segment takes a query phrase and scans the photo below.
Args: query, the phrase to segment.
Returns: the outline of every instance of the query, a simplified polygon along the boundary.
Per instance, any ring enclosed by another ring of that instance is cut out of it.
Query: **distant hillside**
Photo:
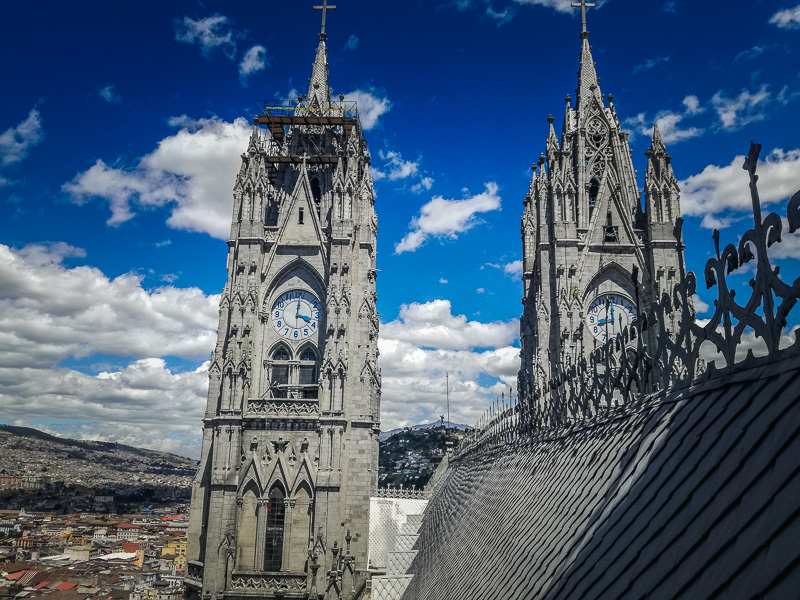
[[[453,438],[452,430],[446,431],[439,425],[423,425],[396,431],[380,443],[379,458],[379,488],[398,487],[423,489],[446,453],[447,441]]]
[[[436,421],[429,423],[416,425],[408,427],[395,429],[381,433],[379,438],[382,443],[392,436],[400,432],[412,430],[439,428],[443,425],[441,421]],[[448,429],[467,430],[472,429],[468,425],[453,423],[449,421],[444,421]]]
[[[85,441],[57,437],[32,428],[0,425],[0,474],[49,476],[54,481],[63,481],[91,488],[103,487],[104,484],[161,485],[172,487],[187,487],[198,466],[198,461],[176,455],[109,442]]]

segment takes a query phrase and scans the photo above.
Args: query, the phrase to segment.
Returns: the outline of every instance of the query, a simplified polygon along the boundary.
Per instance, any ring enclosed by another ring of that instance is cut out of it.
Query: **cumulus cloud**
[[[217,118],[192,119],[184,115],[170,120],[170,124],[181,129],[177,133],[162,140],[154,151],[141,159],[135,168],[112,167],[100,159],[88,170],[79,174],[62,188],[77,203],[83,203],[93,198],[99,198],[108,202],[111,213],[108,224],[116,227],[134,217],[136,208],[171,206],[172,210],[166,223],[173,228],[204,232],[221,239],[228,239],[232,198],[231,189],[240,165],[239,155],[246,146],[252,128],[243,117],[229,123]]]
[[[0,394],[3,398],[3,416],[15,422],[25,419],[34,427],[43,429],[37,419],[75,438],[109,441],[176,453],[197,458],[200,453],[199,425],[203,415],[207,390],[207,363],[193,371],[178,373],[172,372],[160,358],[139,359],[112,372],[103,372],[93,376],[65,368],[0,367]],[[80,425],[75,425],[76,418],[80,420]]]
[[[380,159],[384,161],[384,170],[378,178],[386,177],[393,181],[410,177],[417,174],[419,163],[414,161],[408,161],[404,160],[399,152],[393,151],[386,151],[380,150],[379,155]]]
[[[244,79],[254,73],[264,69],[267,65],[266,56],[266,47],[259,45],[255,45],[246,52],[239,66],[240,77]]]
[[[227,58],[233,60],[236,53],[236,38],[241,37],[239,33],[229,25],[229,20],[225,15],[216,14],[205,18],[196,20],[186,16],[181,20],[175,20],[175,39],[180,42],[190,44],[195,44],[199,46],[203,55],[207,57],[214,51],[218,49],[222,51]]]
[[[716,92],[711,100],[713,106],[717,113],[722,128],[728,130],[736,129],[753,122],[763,120],[765,116],[763,110],[767,102],[772,98],[766,83],[760,89],[752,93],[747,90],[743,90],[735,97],[729,98],[721,91]]]
[[[749,177],[742,167],[745,156],[737,156],[726,166],[709,165],[702,172],[680,181],[682,213],[691,216],[703,216],[702,227],[719,228],[727,226],[733,220],[747,215],[752,209],[749,188]],[[785,200],[800,189],[800,149],[785,151],[777,148],[763,158],[758,166],[760,198],[763,206],[768,206]]]
[[[641,113],[634,117],[624,120],[624,126],[632,129],[632,138],[638,135],[652,136],[653,121],[657,124],[663,140],[665,144],[677,142],[699,136],[703,133],[703,129],[695,126],[687,127],[681,126],[684,119],[703,113],[705,109],[701,108],[699,99],[692,94],[684,98],[682,102],[684,107],[682,111],[671,111],[667,110],[657,113],[654,119],[650,120],[645,113]]]
[[[421,347],[445,349],[473,349],[477,347],[497,347],[511,344],[518,335],[519,323],[517,319],[506,322],[483,323],[476,321],[469,321],[465,315],[453,315],[450,300],[439,299],[425,303],[402,304],[397,319],[381,326],[381,335],[394,340],[408,342]]]
[[[128,273],[109,280],[96,268],[82,266],[69,268],[64,265],[64,259],[86,256],[83,250],[61,243],[48,245],[34,244],[17,250],[0,244],[0,361],[7,366],[55,367],[64,358],[81,358],[97,353],[121,356],[148,357],[169,355],[193,359],[206,358],[215,341],[218,296],[207,296],[199,289],[167,286],[150,291],[143,289],[141,276]]]
[[[168,368],[163,357],[172,356],[196,361],[206,359],[215,343],[219,296],[209,296],[196,288],[163,287],[145,291],[138,275],[126,274],[109,280],[99,269],[85,266],[67,267],[64,261],[86,257],[84,251],[64,243],[30,245],[16,249],[0,244],[0,396],[5,417],[13,420],[36,417],[57,426],[57,421],[69,427],[78,417],[97,438],[157,448],[164,440],[191,437],[189,447],[174,448],[184,454],[196,455],[199,451],[197,433],[207,389],[206,366],[182,374]],[[90,358],[96,354],[117,357],[110,362],[123,363],[115,368],[109,365],[93,376],[62,365],[64,361]]]
[[[379,344],[381,369],[383,374],[382,397],[382,426],[384,430],[436,419],[445,409],[445,373],[449,373],[451,418],[455,422],[474,424],[489,402],[515,384],[519,363],[519,349],[511,345],[517,337],[519,321],[483,323],[469,320],[463,315],[453,315],[450,300],[436,300],[432,302],[403,305],[397,319],[382,326]]]
[[[375,90],[357,90],[344,94],[346,101],[355,101],[357,105],[359,117],[364,130],[371,130],[377,125],[380,117],[391,109],[391,103],[388,98],[380,97],[375,94]]]
[[[27,157],[31,148],[41,142],[44,137],[40,113],[37,109],[33,108],[25,119],[18,124],[7,129],[0,136],[0,164],[6,165],[18,162]]]
[[[428,191],[432,188],[434,181],[433,177],[426,176],[421,178],[419,182],[415,184],[411,187],[411,191],[415,193],[420,193],[424,190]]]
[[[787,29],[800,29],[800,5],[790,8],[777,11],[770,19],[768,23],[775,25],[780,28]]]
[[[419,215],[413,218],[409,227],[411,231],[395,246],[395,253],[399,254],[408,251],[415,251],[425,243],[430,237],[456,239],[458,234],[469,230],[481,222],[477,214],[501,209],[501,199],[498,193],[498,185],[493,182],[485,183],[485,189],[483,193],[462,199],[446,199],[441,196],[435,196],[427,203],[421,207]]]
[[[116,104],[121,102],[121,97],[120,95],[112,84],[108,84],[99,90],[99,94],[102,99],[107,102]]]

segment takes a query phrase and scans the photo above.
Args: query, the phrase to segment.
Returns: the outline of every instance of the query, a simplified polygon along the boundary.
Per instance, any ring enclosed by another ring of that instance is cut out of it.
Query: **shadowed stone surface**
[[[721,377],[653,399],[648,403],[508,447],[489,448],[452,461],[427,509],[415,548],[418,552],[408,572],[413,576],[403,597],[416,599],[699,598],[790,598],[800,589],[800,439],[800,361],[794,352],[726,377]]]

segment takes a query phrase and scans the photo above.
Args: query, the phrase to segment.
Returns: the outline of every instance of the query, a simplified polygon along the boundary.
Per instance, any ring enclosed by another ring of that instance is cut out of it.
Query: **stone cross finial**
[[[337,6],[333,5],[328,5],[328,0],[323,0],[323,4],[320,6],[314,6],[313,9],[322,11],[322,24],[320,36],[321,39],[326,39],[325,27],[326,25],[326,16],[327,10],[335,10]]]
[[[588,3],[584,0],[579,1],[581,2],[575,2],[571,3],[571,7],[576,8],[581,8],[582,29],[582,33],[587,33],[586,24],[586,8],[596,7],[596,2]],[[324,31],[324,17],[323,19],[323,33]]]

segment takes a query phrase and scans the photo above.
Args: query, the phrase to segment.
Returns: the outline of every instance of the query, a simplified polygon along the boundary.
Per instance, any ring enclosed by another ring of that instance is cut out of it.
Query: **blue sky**
[[[0,67],[6,90],[0,100],[0,419],[72,436],[107,439],[196,455],[206,386],[204,364],[214,343],[218,296],[224,284],[232,184],[258,100],[280,101],[306,92],[321,16],[309,3],[262,2],[6,2],[0,5]],[[549,113],[560,132],[566,95],[575,95],[581,17],[566,0],[433,0],[402,4],[380,0],[340,0],[328,18],[330,81],[334,92],[358,101],[372,157],[379,219],[379,309],[382,323],[383,429],[434,419],[444,410],[445,371],[450,373],[452,420],[473,424],[482,408],[515,381],[521,292],[519,219],[532,165],[544,149]],[[800,187],[800,59],[800,6],[796,1],[708,2],[607,0],[587,14],[602,93],[614,94],[616,110],[628,130],[641,188],[652,123],[658,121],[683,190],[689,268],[699,272],[713,249],[709,228],[723,227],[723,241],[734,241],[749,224],[747,174],[739,167],[752,139],[763,143],[762,201],[783,215],[787,198]],[[788,238],[776,253],[786,273],[796,275],[800,244]]]

